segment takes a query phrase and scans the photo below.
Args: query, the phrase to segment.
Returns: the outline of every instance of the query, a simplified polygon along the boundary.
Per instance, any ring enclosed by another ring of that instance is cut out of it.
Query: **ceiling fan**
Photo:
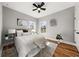
[[[38,10],[38,13],[40,13],[40,9],[41,10],[45,11],[47,9],[45,8],[41,8],[46,4],[43,2],[40,3],[40,2],[37,3],[33,3],[33,6],[37,8],[32,10],[34,11],[37,10]]]

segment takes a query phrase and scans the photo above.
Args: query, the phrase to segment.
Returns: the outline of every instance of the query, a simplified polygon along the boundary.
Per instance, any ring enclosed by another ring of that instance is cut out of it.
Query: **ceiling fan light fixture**
[[[41,3],[33,3],[33,6],[37,7],[35,8],[37,9],[33,9],[33,11],[38,10],[38,13],[40,13],[40,9],[41,10],[45,11],[47,9],[45,8],[41,8],[46,4],[43,2],[39,2]]]
[[[40,8],[37,9],[40,10]]]

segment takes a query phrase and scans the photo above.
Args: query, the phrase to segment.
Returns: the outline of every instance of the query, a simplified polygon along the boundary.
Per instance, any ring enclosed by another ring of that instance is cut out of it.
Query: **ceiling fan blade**
[[[40,10],[38,10],[38,13],[40,13]]]
[[[33,11],[37,10],[38,9],[33,9]]]
[[[47,8],[42,8],[40,9],[45,11],[46,9]]]
[[[38,6],[34,3],[33,5],[38,8]]]
[[[40,6],[42,7],[45,3],[43,1]]]

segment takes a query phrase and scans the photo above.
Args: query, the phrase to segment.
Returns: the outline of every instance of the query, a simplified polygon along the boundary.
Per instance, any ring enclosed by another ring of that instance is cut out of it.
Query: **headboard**
[[[16,36],[22,36],[24,32],[25,33],[28,33],[28,30],[26,29],[16,29]]]

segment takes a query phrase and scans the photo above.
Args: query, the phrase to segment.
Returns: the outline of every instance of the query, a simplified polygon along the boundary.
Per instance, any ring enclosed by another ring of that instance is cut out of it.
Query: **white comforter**
[[[43,42],[41,43],[40,41],[41,41],[40,39],[44,39],[44,37],[39,35],[28,35],[28,36],[19,36],[19,37],[16,37],[15,41],[16,48],[19,56],[19,57],[25,57],[32,49],[37,47],[37,45],[40,45],[42,47],[41,45],[43,45],[44,48],[44,45],[42,44]],[[36,44],[33,43],[34,41],[36,41]],[[44,42],[46,42],[43,40]],[[36,44],[38,44],[36,45]],[[38,41],[39,40],[39,41]],[[40,42],[40,43],[39,42]],[[41,44],[40,43],[41,43]]]

